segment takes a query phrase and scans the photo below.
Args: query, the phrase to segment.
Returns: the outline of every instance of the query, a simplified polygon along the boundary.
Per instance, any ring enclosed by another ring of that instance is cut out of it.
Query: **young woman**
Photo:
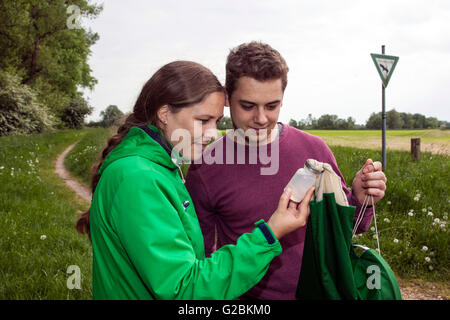
[[[254,230],[241,236],[235,245],[226,245],[205,259],[203,238],[192,201],[184,185],[180,164],[183,159],[190,160],[198,159],[210,138],[208,134],[222,115],[225,101],[224,89],[210,70],[194,62],[176,61],[166,65],[156,72],[144,86],[133,111],[111,139],[102,154],[102,161],[96,166],[92,181],[93,197],[91,207],[80,219],[77,224],[78,231],[89,235],[93,248],[93,299],[235,299],[255,285],[264,275],[272,259],[281,253],[282,249],[278,240],[285,235],[306,224],[309,213],[308,204],[313,192],[312,188],[299,206],[289,201],[291,191],[287,190],[282,194],[278,207],[267,223],[262,220],[256,221]]]

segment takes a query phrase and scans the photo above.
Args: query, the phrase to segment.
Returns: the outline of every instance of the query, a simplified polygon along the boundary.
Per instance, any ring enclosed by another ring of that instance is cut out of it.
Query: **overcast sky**
[[[223,84],[225,79],[225,61],[230,49],[244,42],[256,40],[268,43],[282,54],[289,66],[288,83],[279,120],[286,123],[292,118],[298,120],[306,118],[310,112],[316,118],[325,113],[336,114],[341,118],[354,117],[357,123],[364,124],[372,112],[381,112],[381,81],[369,53],[381,53],[381,45],[386,45],[386,54],[400,57],[386,91],[386,110],[394,108],[400,112],[419,113],[450,121],[450,0],[378,0],[374,1],[292,0],[263,1],[259,0],[192,0],[188,1],[104,0],[104,9],[97,19],[83,23],[99,34],[100,39],[93,47],[89,63],[98,82],[94,90],[85,94],[96,111],[87,120],[98,120],[100,112],[113,103],[124,112],[131,111],[142,86],[161,65],[176,60],[190,60],[198,62],[210,68]]]

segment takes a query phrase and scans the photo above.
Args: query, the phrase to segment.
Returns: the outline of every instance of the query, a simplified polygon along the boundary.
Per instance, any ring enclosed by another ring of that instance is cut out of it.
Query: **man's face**
[[[235,129],[241,129],[245,131],[249,129],[254,129],[258,135],[257,139],[262,142],[268,138],[267,141],[271,141],[271,132],[276,127],[283,98],[282,82],[281,78],[274,80],[267,80],[262,82],[250,77],[244,76],[239,79],[236,84],[236,88],[231,97],[229,102],[230,106],[230,113]],[[266,132],[268,137],[263,133]]]

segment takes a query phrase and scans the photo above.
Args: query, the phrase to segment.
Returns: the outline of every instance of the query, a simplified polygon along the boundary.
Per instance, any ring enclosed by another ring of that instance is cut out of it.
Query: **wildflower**
[[[4,166],[0,166],[0,170],[3,170],[4,168]]]
[[[389,223],[390,223],[390,221],[387,217],[386,219],[385,217],[384,222]]]
[[[429,257],[425,257],[425,261],[429,263],[431,260]]]
[[[434,221],[435,223],[439,224],[440,223],[440,219],[439,218],[435,218]]]
[[[415,198],[414,196],[414,201],[419,201],[420,198],[416,196]]]
[[[428,249],[428,247],[427,246],[423,246],[422,249],[422,251],[426,252]]]
[[[428,214],[426,215],[433,217],[433,213],[432,212],[428,212]]]
[[[400,241],[398,239],[394,239],[393,241],[394,243],[398,243]]]
[[[377,239],[377,235],[375,233],[373,236],[373,239]]]
[[[375,227],[371,227],[370,230],[374,232],[375,231]]]
[[[41,240],[45,240],[46,239],[46,235],[41,235],[40,238]]]
[[[30,234],[28,233],[30,232],[25,232],[26,235]]]
[[[387,201],[387,204],[390,205],[391,205],[391,201]]]
[[[412,217],[413,215],[414,217],[414,213],[411,211],[412,212],[408,212],[408,215]]]
[[[432,208],[431,206],[427,208],[429,209],[427,210],[430,210],[431,212]]]
[[[426,213],[424,212],[427,212],[427,210],[428,209],[424,208],[423,207],[422,212]]]

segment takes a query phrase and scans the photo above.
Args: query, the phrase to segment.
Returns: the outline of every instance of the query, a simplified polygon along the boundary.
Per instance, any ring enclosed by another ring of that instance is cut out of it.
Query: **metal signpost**
[[[386,124],[385,101],[385,89],[387,86],[397,63],[400,57],[385,55],[385,47],[386,46],[382,45],[382,54],[371,54],[372,59],[381,78],[382,82],[382,161],[383,171],[386,167]]]

